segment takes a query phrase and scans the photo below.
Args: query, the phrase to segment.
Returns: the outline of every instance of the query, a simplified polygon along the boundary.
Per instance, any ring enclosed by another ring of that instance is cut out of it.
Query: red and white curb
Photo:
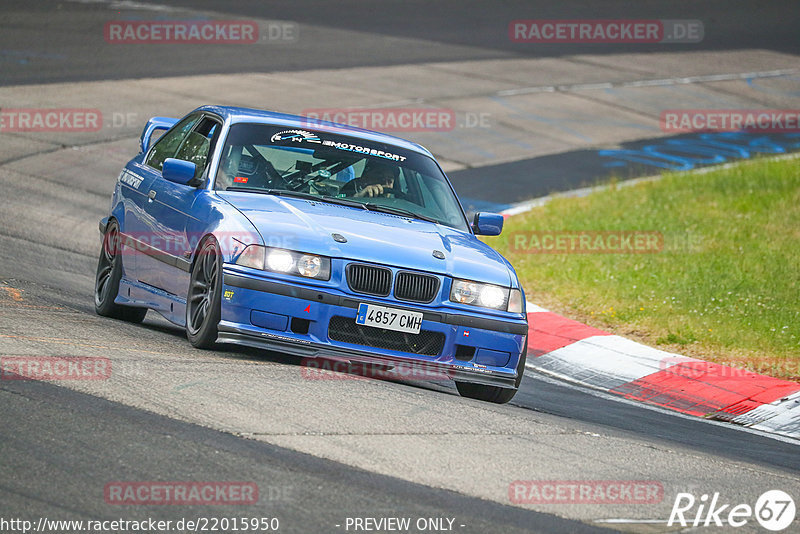
[[[527,314],[529,322],[527,367],[545,374],[634,400],[691,415],[730,422],[760,430],[800,439],[800,384],[655,349],[560,316],[528,302]]]

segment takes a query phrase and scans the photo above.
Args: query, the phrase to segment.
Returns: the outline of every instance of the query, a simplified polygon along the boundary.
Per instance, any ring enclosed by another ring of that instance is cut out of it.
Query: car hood
[[[415,219],[334,204],[278,196],[236,192],[218,192],[219,195],[239,210],[255,227],[262,237],[265,245],[330,256],[418,270],[507,286],[511,284],[511,274],[505,261],[500,254],[470,234],[442,225]],[[331,234],[340,234],[347,239],[347,243],[337,243]],[[434,258],[434,250],[444,253],[445,259]]]

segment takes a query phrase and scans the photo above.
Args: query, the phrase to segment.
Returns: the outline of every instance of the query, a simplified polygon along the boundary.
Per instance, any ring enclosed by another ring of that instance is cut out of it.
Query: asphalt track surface
[[[214,351],[194,351],[179,331],[151,312],[141,327],[95,316],[92,307],[92,283],[99,238],[95,223],[106,211],[113,180],[132,145],[128,138],[123,150],[88,152],[80,178],[73,179],[68,150],[50,148],[0,166],[0,355],[107,356],[115,366],[111,381],[58,384],[0,380],[0,517],[72,519],[155,518],[174,519],[203,516],[279,517],[284,532],[342,532],[346,517],[455,517],[458,532],[589,532],[603,526],[599,518],[665,519],[677,491],[726,491],[732,502],[753,502],[762,491],[778,488],[800,496],[800,450],[794,442],[639,406],[529,374],[510,406],[494,406],[461,399],[449,384],[363,380],[317,381],[304,379],[296,358],[227,346]],[[2,33],[2,86],[185,75],[403,64],[497,58],[524,54],[489,29],[517,18],[689,18],[705,20],[708,37],[701,45],[705,50],[769,49],[792,55],[799,52],[792,3],[703,3],[655,3],[567,4],[506,2],[499,6],[457,2],[411,5],[407,2],[322,4],[250,2],[191,3],[192,7],[230,16],[298,21],[316,39],[277,51],[176,48],[134,48],[112,53],[80,29],[109,15],[90,2],[4,2],[2,9],[16,13]],[[254,507],[145,507],[108,505],[102,500],[105,483],[128,480],[248,480],[258,483],[262,498]],[[508,501],[508,484],[514,480],[660,480],[665,488],[660,506],[514,506]],[[640,532],[665,532],[663,525],[613,523],[611,527]],[[535,54],[558,58],[564,49],[544,46]],[[582,51],[611,56],[621,49],[611,46]],[[572,185],[553,177],[557,189]]]
[[[273,50],[241,45],[234,56],[226,48],[173,47],[169,45],[134,47],[124,51],[104,46],[102,35],[87,35],[85,30],[98,11],[96,3],[91,0],[72,2],[29,2],[8,0],[2,6],[10,12],[21,6],[27,16],[13,19],[5,31],[3,84],[117,79],[214,73],[261,72],[405,64],[507,57],[557,57],[577,54],[610,55],[622,52],[662,50],[662,44],[555,45],[549,44],[521,47],[509,41],[506,30],[510,21],[520,19],[696,19],[704,21],[705,37],[701,43],[673,45],[688,51],[705,50],[766,49],[797,54],[799,50],[796,29],[796,4],[790,0],[752,2],[716,0],[700,3],[689,0],[671,2],[585,1],[560,2],[515,0],[498,3],[468,2],[445,0],[439,2],[391,0],[373,3],[352,0],[332,2],[231,1],[222,3],[214,0],[158,2],[137,2],[133,4],[182,6],[194,13],[223,13],[231,18],[293,21],[306,25],[297,46],[287,46]],[[26,58],[26,52],[43,66],[34,71],[16,60]],[[137,19],[158,20],[160,11],[142,9]],[[126,2],[105,2],[124,9]],[[52,16],[60,9],[65,16]]]
[[[130,506],[118,515],[130,520],[156,519],[177,521],[182,518],[215,517],[277,517],[287,532],[331,532],[345,523],[346,516],[440,517],[457,518],[458,524],[469,525],[468,532],[603,532],[582,523],[464,496],[349,467],[290,450],[185,423],[45,383],[20,381],[3,386],[2,466],[3,517],[88,517],[94,519],[116,519],[112,506],[102,506],[103,487],[96,480],[162,480],[166,477],[185,477],[189,472],[194,480],[252,481],[259,485],[260,503],[242,512],[242,506],[223,506],[210,511],[197,505],[170,509],[130,511]]]

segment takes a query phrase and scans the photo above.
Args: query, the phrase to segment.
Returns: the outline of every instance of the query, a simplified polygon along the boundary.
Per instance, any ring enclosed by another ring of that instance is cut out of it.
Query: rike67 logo
[[[683,527],[697,527],[720,526],[740,527],[745,525],[754,518],[765,529],[776,532],[788,528],[794,520],[796,513],[796,506],[791,496],[780,490],[770,490],[762,494],[757,500],[754,507],[745,503],[734,505],[721,501],[719,491],[710,496],[704,493],[698,500],[690,493],[677,493],[668,522],[668,526],[679,525]]]

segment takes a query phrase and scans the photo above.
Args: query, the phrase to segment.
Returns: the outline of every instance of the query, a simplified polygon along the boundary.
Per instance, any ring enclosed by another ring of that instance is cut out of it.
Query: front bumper
[[[349,294],[334,287],[319,288],[270,278],[268,274],[255,273],[226,263],[223,270],[223,299],[218,341],[280,351],[302,357],[331,359],[352,364],[364,364],[424,371],[419,376],[435,373],[460,381],[515,389],[516,367],[527,339],[527,322],[523,319],[511,320],[443,311],[436,307],[412,304],[373,297]],[[354,329],[358,304],[365,303],[423,312],[422,331],[442,341],[433,354],[414,353],[420,348],[413,345],[406,351],[332,339],[329,325],[352,321]]]

